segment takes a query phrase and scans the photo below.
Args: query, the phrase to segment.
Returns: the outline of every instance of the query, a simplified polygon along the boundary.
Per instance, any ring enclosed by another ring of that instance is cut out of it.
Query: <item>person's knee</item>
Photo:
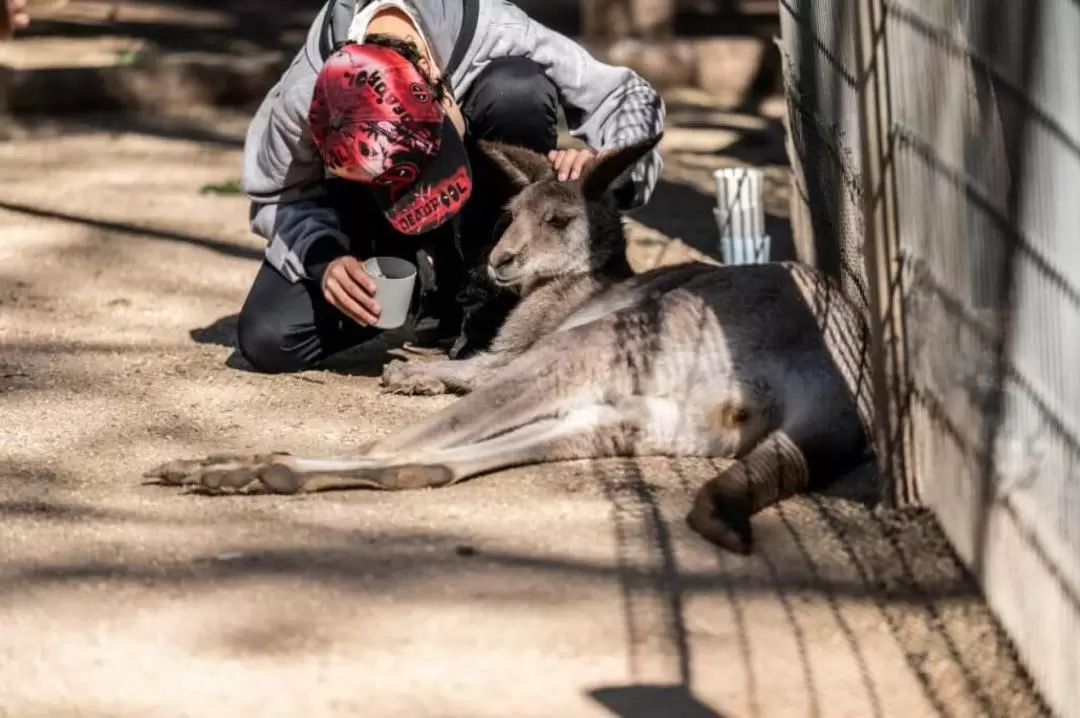
[[[254,310],[246,305],[240,313],[237,329],[237,347],[240,353],[255,370],[264,373],[283,373],[299,371],[306,368],[306,362],[289,348],[290,340],[286,327],[271,314]]]
[[[543,68],[531,59],[523,57],[495,59],[477,79],[465,108],[477,137],[483,139],[493,139],[524,146],[539,152],[548,152],[557,145],[558,95],[555,85],[544,73]]]

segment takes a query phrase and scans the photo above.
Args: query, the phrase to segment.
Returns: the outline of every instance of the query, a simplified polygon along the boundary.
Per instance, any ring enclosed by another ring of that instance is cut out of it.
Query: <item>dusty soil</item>
[[[452,400],[382,396],[373,377],[388,349],[382,345],[339,358],[327,368],[294,376],[257,376],[231,363],[234,317],[259,261],[262,245],[246,231],[246,204],[238,197],[200,193],[200,188],[236,177],[245,117],[219,113],[171,120],[88,117],[9,128],[0,150],[0,645],[0,716],[237,716],[712,716],[1037,716],[1041,709],[973,586],[931,521],[922,513],[877,520],[864,504],[871,473],[850,478],[835,495],[793,500],[756,518],[758,553],[745,559],[721,554],[692,534],[682,521],[694,488],[718,469],[707,462],[579,462],[503,472],[447,489],[394,495],[360,492],[298,497],[204,497],[142,483],[140,472],[166,458],[251,449],[336,453],[411,422]],[[716,151],[755,144],[739,126],[761,118],[716,117],[688,100],[681,110],[726,126],[731,136],[674,133],[668,140],[669,178],[641,220],[667,233],[634,226],[636,266],[695,257],[686,243],[710,247],[708,169],[733,157]],[[783,181],[769,195],[774,215],[783,214]]]

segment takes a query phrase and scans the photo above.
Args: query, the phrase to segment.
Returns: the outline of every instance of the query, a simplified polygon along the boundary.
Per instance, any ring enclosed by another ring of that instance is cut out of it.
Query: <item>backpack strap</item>
[[[463,0],[463,14],[461,27],[450,58],[443,72],[444,76],[448,77],[454,73],[463,59],[475,35],[479,17],[479,10],[480,0]]]
[[[345,44],[345,40],[337,41],[334,39],[347,37],[349,27],[357,11],[373,0],[329,0],[323,20],[319,42],[321,58],[324,62],[331,54]]]

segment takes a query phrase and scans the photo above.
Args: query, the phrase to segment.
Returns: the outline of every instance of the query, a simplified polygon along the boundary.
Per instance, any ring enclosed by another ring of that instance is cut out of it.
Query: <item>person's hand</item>
[[[374,297],[376,287],[374,282],[364,269],[362,263],[354,256],[342,256],[330,262],[323,275],[321,286],[324,296],[330,304],[362,325],[371,326],[377,321],[381,308]]]
[[[597,158],[597,153],[587,148],[574,148],[570,149],[553,150],[548,153],[548,158],[551,162],[559,181],[571,181],[579,179],[587,166]]]
[[[593,150],[588,148],[572,149],[554,150],[548,153],[548,158],[556,172],[559,181],[571,181],[579,179],[588,167],[613,153],[616,149]]]
[[[15,29],[21,29],[26,27],[30,23],[29,15],[25,12],[26,0],[3,0],[4,6],[3,11],[0,15],[0,40],[7,40],[12,37]]]

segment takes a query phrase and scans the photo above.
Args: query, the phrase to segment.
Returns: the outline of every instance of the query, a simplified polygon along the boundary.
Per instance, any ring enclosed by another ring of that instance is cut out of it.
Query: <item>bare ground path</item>
[[[227,450],[339,451],[408,423],[450,400],[380,396],[373,375],[385,350],[375,347],[300,376],[261,376],[230,367],[232,319],[257,266],[262,246],[246,233],[244,201],[198,191],[236,175],[245,117],[218,113],[179,120],[80,118],[10,129],[0,151],[0,558],[0,716],[179,716],[698,717],[1036,716],[1040,709],[980,598],[924,515],[879,522],[854,498],[816,496],[790,502],[757,518],[758,554],[746,559],[719,554],[687,530],[682,519],[694,487],[717,469],[703,462],[584,462],[511,471],[442,490],[393,495],[366,492],[299,497],[207,498],[141,484],[140,472],[162,459]],[[646,222],[694,228],[707,168],[688,136],[675,133],[669,147],[670,182]],[[636,226],[633,260],[639,266],[694,256],[685,245]]]

